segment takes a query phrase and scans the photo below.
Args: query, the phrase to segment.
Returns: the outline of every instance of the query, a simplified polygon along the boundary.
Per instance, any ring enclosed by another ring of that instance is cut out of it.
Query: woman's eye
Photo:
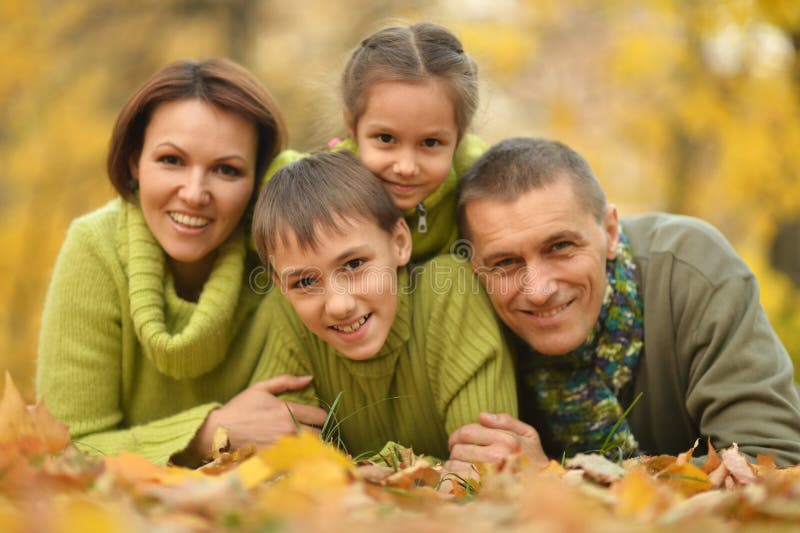
[[[350,269],[355,269],[359,267],[365,263],[365,260],[360,258],[356,258],[358,259],[353,259],[347,262],[345,266]]]
[[[435,147],[441,144],[439,140],[437,139],[432,138],[428,138],[423,141],[423,145],[426,147],[431,148]]]
[[[166,155],[158,158],[157,161],[164,164],[169,165],[181,165],[181,160],[179,157],[171,155]]]
[[[234,177],[242,175],[242,172],[236,167],[229,165],[220,165],[217,170],[220,174],[231,177]]]
[[[387,134],[383,133],[385,134],[381,134],[377,135],[378,140],[382,142],[383,143],[390,143],[393,141],[393,137],[391,135]]]

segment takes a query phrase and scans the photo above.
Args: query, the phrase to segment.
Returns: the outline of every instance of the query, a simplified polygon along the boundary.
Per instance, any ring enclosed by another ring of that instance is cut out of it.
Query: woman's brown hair
[[[181,100],[198,99],[221,109],[238,114],[252,122],[256,127],[258,139],[254,186],[255,192],[270,161],[286,144],[286,130],[282,116],[271,95],[249,71],[232,61],[220,58],[213,58],[202,61],[184,60],[171,63],[155,74],[132,94],[118,116],[112,133],[107,162],[107,169],[110,181],[125,200],[133,201],[137,185],[129,165],[138,158],[142,149],[146,127],[155,108],[163,103]]]

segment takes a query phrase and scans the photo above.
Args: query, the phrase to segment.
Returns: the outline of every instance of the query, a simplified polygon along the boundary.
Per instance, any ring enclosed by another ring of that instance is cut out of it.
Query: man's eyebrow
[[[585,240],[583,236],[580,232],[572,230],[564,230],[555,233],[549,236],[544,240],[544,244],[549,244],[560,241],[566,240],[577,241],[581,241]]]

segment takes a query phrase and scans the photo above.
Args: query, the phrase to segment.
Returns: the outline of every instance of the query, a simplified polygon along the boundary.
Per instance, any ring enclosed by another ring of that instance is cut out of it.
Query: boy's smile
[[[391,329],[397,306],[397,268],[406,264],[410,256],[411,242],[409,230],[404,220],[399,219],[391,235],[383,230],[374,222],[352,217],[337,217],[337,228],[317,228],[317,249],[301,247],[291,232],[285,241],[279,238],[273,256],[269,258],[277,283],[304,323],[312,332],[345,356],[354,360],[370,359],[380,351]]]

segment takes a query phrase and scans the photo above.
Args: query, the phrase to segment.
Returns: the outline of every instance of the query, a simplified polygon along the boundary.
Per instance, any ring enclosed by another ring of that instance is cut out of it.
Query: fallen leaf
[[[5,376],[5,385],[3,397],[0,401],[0,444],[15,443],[23,455],[27,456],[38,455],[44,453],[55,453],[64,449],[69,444],[69,436],[68,427],[51,415],[45,406],[43,400],[30,409],[24,402],[7,370]]]
[[[722,461],[735,481],[742,486],[756,482],[756,478],[748,462],[742,454],[738,452],[738,447],[735,442],[731,447],[722,451]]]
[[[600,455],[578,454],[567,460],[565,464],[568,469],[579,469],[583,470],[585,476],[598,482],[602,483],[609,484],[620,479],[626,474],[623,468]]]
[[[677,462],[669,466],[657,475],[657,479],[661,480],[677,491],[685,496],[691,496],[700,492],[704,492],[711,489],[714,485],[709,479],[708,475],[699,468],[690,463],[682,463]]]

